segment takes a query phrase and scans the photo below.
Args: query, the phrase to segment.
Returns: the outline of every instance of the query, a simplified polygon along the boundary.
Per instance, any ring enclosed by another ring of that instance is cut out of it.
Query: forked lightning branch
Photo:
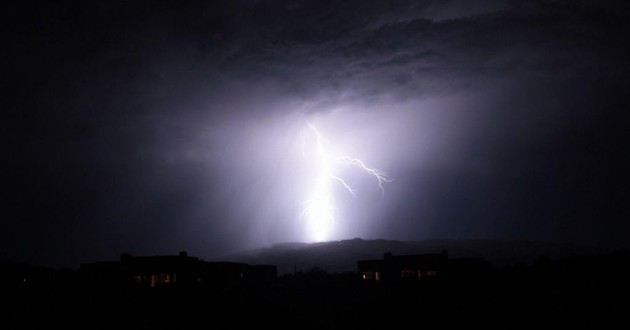
[[[307,121],[307,127],[301,132],[302,144],[302,156],[311,161],[314,168],[311,191],[307,200],[303,202],[304,207],[300,216],[308,221],[308,231],[312,239],[316,241],[321,241],[327,238],[335,222],[335,207],[333,189],[333,184],[339,184],[349,193],[356,197],[355,191],[345,179],[339,176],[336,170],[342,165],[355,167],[372,177],[381,193],[385,194],[383,184],[393,180],[379,170],[369,167],[362,160],[344,155],[337,155],[332,152],[329,143],[314,125]]]

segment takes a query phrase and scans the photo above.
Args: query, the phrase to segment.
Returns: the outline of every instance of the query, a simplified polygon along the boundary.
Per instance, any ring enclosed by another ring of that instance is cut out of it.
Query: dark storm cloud
[[[127,251],[138,253],[171,253],[184,248],[203,256],[294,238],[296,230],[288,211],[277,206],[291,203],[291,181],[278,181],[278,170],[291,168],[285,154],[293,145],[289,137],[304,114],[330,114],[345,106],[338,120],[364,126],[346,128],[348,140],[366,140],[379,154],[364,154],[395,177],[381,208],[361,211],[365,206],[349,199],[349,210],[366,217],[364,228],[346,229],[347,235],[415,239],[433,237],[541,238],[587,242],[619,242],[627,180],[624,148],[628,74],[628,7],[624,2],[506,1],[284,1],[98,2],[65,3],[27,2],[2,14],[5,38],[2,59],[6,127],[3,133],[7,211],[2,224],[2,257],[29,259],[44,263],[75,263]],[[395,142],[382,146],[378,139]],[[364,131],[377,134],[369,140]]]
[[[585,74],[604,77],[624,75],[628,68],[621,61],[627,54],[624,35],[617,32],[619,28],[625,29],[625,16],[600,9],[547,6],[539,5],[517,10],[500,10],[473,16],[458,17],[443,21],[435,21],[422,17],[383,22],[377,26],[365,16],[342,15],[343,21],[308,21],[300,26],[319,37],[302,36],[291,20],[275,19],[274,15],[266,16],[270,21],[259,24],[266,26],[275,24],[277,28],[263,31],[254,38],[261,44],[247,58],[272,74],[287,74],[289,80],[306,79],[305,84],[322,85],[334,90],[340,87],[361,90],[365,93],[435,94],[456,90],[478,84],[483,79],[533,75],[572,79]],[[321,10],[320,15],[328,18],[331,11],[344,13],[343,8],[335,8],[329,11]],[[295,34],[280,34],[287,30]],[[303,17],[298,14],[289,17]]]

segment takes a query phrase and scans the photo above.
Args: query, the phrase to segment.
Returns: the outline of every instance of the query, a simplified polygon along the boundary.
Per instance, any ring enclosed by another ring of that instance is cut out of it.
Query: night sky
[[[2,110],[1,155],[0,259],[59,267],[99,260],[115,260],[122,251],[140,255],[175,254],[183,249],[199,257],[213,257],[280,242],[376,238],[403,240],[458,239],[544,240],[607,247],[627,247],[630,230],[630,151],[630,6],[624,1],[318,1],[224,1],[20,1],[0,9]],[[322,210],[306,211],[319,184],[325,187],[330,209],[319,221],[334,219],[320,237],[313,234],[311,218]],[[382,182],[384,193],[379,190],[377,178],[353,164],[343,163],[343,157],[357,158],[392,182]],[[325,184],[320,181],[324,165],[334,172]],[[352,195],[337,178],[352,186]]]

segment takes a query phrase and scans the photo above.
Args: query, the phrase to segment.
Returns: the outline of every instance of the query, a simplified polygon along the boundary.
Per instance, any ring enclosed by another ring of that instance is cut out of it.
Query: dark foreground
[[[418,329],[426,327],[489,328],[535,328],[626,328],[630,312],[630,257],[627,252],[595,257],[577,257],[560,260],[541,260],[533,265],[495,269],[476,277],[454,281],[439,280],[384,283],[365,283],[355,273],[329,274],[317,269],[279,277],[274,282],[243,286],[206,288],[202,290],[166,288],[158,289],[130,289],[114,288],[94,290],[83,286],[79,271],[48,271],[50,280],[16,286],[2,284],[2,308],[0,329],[36,328],[159,329],[199,329],[244,327],[312,329]]]

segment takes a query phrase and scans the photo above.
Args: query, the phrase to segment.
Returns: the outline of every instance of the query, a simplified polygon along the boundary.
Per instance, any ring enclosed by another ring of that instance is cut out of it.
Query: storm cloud
[[[309,240],[300,215],[308,175],[300,149],[306,121],[315,123],[331,146],[384,172],[395,181],[387,183],[382,197],[370,177],[354,172],[343,173],[357,186],[356,198],[340,189],[334,191],[337,217],[332,239],[360,237],[397,239],[460,238],[537,239],[603,245],[625,244],[628,193],[627,92],[630,57],[628,7],[624,2],[556,1],[384,1],[250,1],[132,2],[90,1],[73,3],[26,2],[1,14],[6,27],[2,65],[5,90],[3,139],[5,208],[0,233],[2,257],[55,265],[71,265],[87,259],[114,258],[118,253],[161,254],[182,250],[208,257],[279,242]]]

